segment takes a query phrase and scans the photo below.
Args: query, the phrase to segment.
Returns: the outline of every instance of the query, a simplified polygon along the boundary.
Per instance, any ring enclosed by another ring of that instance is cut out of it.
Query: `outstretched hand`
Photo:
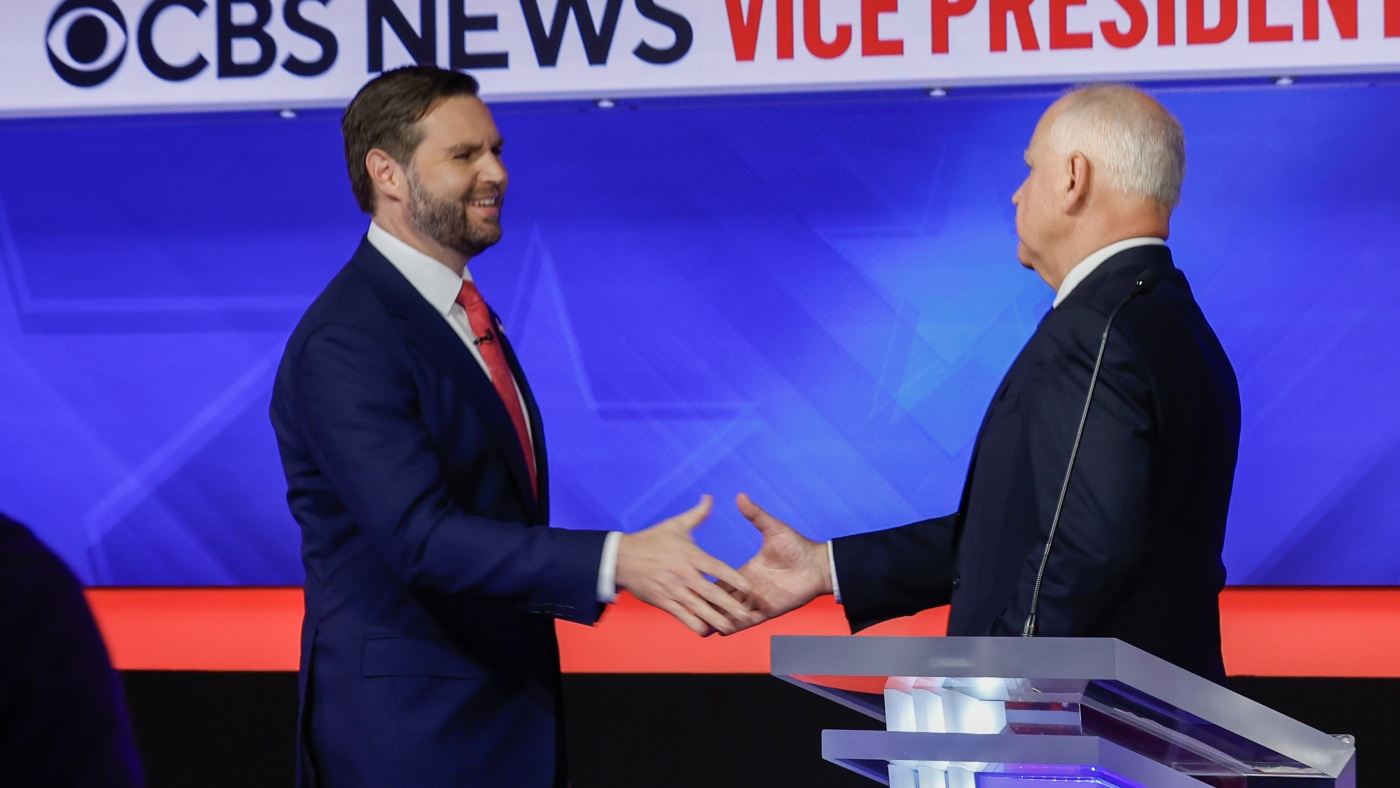
[[[785,523],[773,517],[742,493],[735,498],[739,511],[763,534],[763,543],[758,553],[738,571],[749,584],[747,590],[733,585],[733,594],[760,614],[752,623],[756,623],[779,616],[805,604],[820,595],[832,592],[832,581],[826,545],[812,541]]]
[[[635,534],[624,534],[619,545],[616,575],[617,587],[627,589],[637,598],[671,614],[697,634],[706,635],[716,631],[728,634],[755,623],[755,615],[748,604],[706,578],[710,575],[742,596],[750,590],[750,582],[728,565],[712,557],[695,544],[690,532],[707,518],[712,508],[712,497],[706,494],[695,507]]]

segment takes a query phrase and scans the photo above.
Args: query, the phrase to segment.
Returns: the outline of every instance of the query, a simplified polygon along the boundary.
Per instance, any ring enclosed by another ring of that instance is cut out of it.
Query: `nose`
[[[480,179],[488,183],[498,184],[503,190],[508,180],[508,172],[500,156],[495,153],[488,151],[483,156],[479,173]]]

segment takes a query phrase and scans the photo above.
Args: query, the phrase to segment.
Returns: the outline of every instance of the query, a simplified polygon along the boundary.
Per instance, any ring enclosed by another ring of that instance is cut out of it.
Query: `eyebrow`
[[[450,146],[447,150],[449,154],[454,154],[472,152],[480,150],[484,147],[483,143],[475,142],[471,143],[460,143]],[[504,139],[499,137],[490,142],[489,147],[493,148],[499,148],[504,146]]]

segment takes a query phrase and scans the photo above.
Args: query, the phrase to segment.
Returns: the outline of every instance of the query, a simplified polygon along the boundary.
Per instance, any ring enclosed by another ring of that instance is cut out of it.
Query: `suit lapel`
[[[954,524],[951,540],[951,552],[956,556],[964,524],[982,441],[988,424],[1001,406],[1016,373],[1017,366],[1025,355],[1027,349],[1023,347],[1000,383],[985,413],[976,435]]]
[[[514,425],[492,382],[464,345],[461,338],[412,286],[368,241],[363,241],[352,262],[369,281],[375,293],[390,313],[405,321],[407,334],[412,345],[417,348],[464,392],[465,406],[473,410],[485,425],[510,469],[518,492],[532,512],[537,508],[524,455]]]

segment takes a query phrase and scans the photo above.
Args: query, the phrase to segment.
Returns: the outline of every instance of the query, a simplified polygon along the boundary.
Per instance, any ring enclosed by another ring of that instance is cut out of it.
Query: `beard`
[[[502,234],[501,226],[497,220],[474,222],[470,216],[468,203],[473,198],[466,196],[456,200],[440,198],[430,193],[413,171],[409,170],[407,174],[410,196],[408,207],[409,219],[419,230],[442,246],[470,257],[476,255],[498,242]]]

